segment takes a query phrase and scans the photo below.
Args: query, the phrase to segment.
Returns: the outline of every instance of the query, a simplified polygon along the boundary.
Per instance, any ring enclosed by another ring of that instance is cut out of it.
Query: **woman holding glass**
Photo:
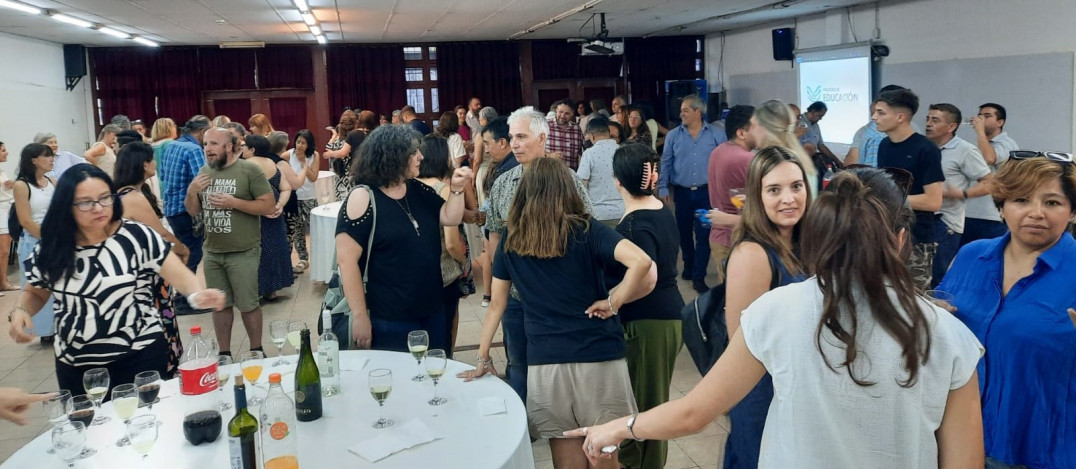
[[[223,308],[224,296],[219,290],[205,289],[202,283],[171,250],[171,246],[149,227],[140,223],[123,219],[122,203],[109,176],[94,166],[83,164],[70,168],[60,179],[40,229],[43,237],[26,263],[28,284],[20,295],[17,306],[8,314],[10,335],[18,343],[27,343],[35,337],[29,332],[35,311],[51,300],[55,301],[57,337],[55,346],[57,382],[61,389],[82,389],[83,373],[97,367],[108,369],[112,384],[133,382],[137,373],[148,369],[166,373],[168,353],[160,316],[154,305],[154,291],[161,276],[187,297],[194,307],[217,309]]]
[[[688,395],[644,413],[568,433],[572,436],[586,436],[584,449],[595,464],[608,457],[599,451],[626,439],[670,439],[697,432],[738,403],[770,372],[777,397],[770,406],[761,454],[755,468],[825,468],[829,469],[982,468],[984,464],[976,364],[983,349],[972,333],[949,313],[918,295],[905,262],[905,244],[912,217],[904,207],[904,193],[884,172],[873,168],[839,173],[809,210],[802,224],[803,265],[814,277],[767,292],[745,309],[728,347],[714,366]],[[748,210],[759,200],[749,195]]]
[[[530,421],[535,424],[539,438],[548,438],[555,468],[586,466],[586,456],[580,449],[581,439],[563,437],[563,431],[607,421],[620,413],[635,412],[636,406],[628,371],[624,333],[617,314],[626,304],[648,295],[654,287],[657,275],[654,264],[644,251],[612,229],[594,220],[588,213],[569,168],[555,158],[536,158],[523,174],[509,212],[506,237],[499,245],[493,265],[493,297],[484,323],[476,371],[462,374],[469,380],[494,371],[489,353],[491,344],[505,310],[510,287],[515,284],[523,303],[528,366],[526,407]],[[622,282],[608,289],[603,274],[612,268],[625,269]]]
[[[1076,275],[1076,242],[1065,230],[1076,214],[1076,168],[1070,154],[1015,151],[996,175],[993,198],[1009,231],[1002,237],[972,242],[960,249],[939,289],[952,294],[956,317],[970,328],[987,349],[978,369],[982,382],[982,412],[988,468],[1030,467],[1055,468],[1076,467],[1076,310],[1076,291],[1071,284]]]

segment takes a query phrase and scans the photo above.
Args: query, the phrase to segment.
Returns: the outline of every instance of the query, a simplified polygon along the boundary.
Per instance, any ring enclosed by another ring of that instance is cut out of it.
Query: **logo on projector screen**
[[[842,87],[833,87],[825,88],[821,85],[814,87],[806,86],[805,88],[808,101],[814,102],[819,101],[827,103],[850,102],[855,102],[859,101],[859,93],[852,91],[842,91]]]

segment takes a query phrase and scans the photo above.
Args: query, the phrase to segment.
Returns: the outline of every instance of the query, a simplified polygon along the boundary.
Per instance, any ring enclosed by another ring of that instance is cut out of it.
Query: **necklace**
[[[417,221],[413,216],[410,210],[409,205],[406,192],[403,198],[403,204],[401,204],[399,200],[393,199],[409,219],[415,230],[417,236],[420,236],[419,225]]]

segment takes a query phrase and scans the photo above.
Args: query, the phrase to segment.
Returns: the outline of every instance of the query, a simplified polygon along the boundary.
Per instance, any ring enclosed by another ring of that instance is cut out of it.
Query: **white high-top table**
[[[335,231],[339,212],[342,202],[333,202],[324,205],[320,205],[311,210],[310,219],[310,265],[308,270],[312,281],[327,283],[331,277],[332,270],[336,262],[335,239]]]

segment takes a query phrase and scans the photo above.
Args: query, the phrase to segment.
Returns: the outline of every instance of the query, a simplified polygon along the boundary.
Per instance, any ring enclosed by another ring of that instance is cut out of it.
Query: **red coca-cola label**
[[[198,395],[218,390],[219,380],[217,363],[214,362],[210,364],[196,369],[186,369],[180,368],[180,383],[181,393],[185,395]]]

